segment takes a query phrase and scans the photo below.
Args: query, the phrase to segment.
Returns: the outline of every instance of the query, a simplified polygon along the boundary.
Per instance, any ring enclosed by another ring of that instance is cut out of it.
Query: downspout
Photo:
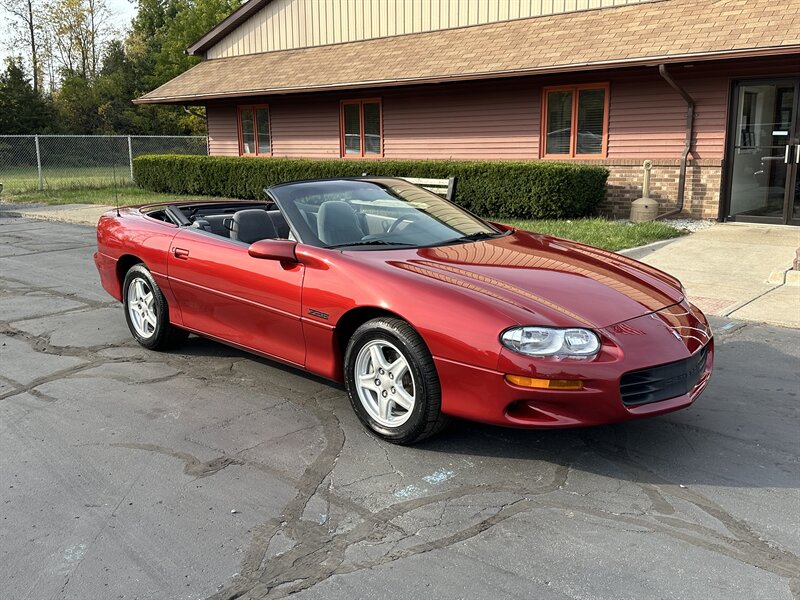
[[[687,105],[686,129],[685,144],[680,163],[680,170],[677,193],[677,204],[676,208],[658,216],[656,219],[660,219],[672,215],[681,213],[684,205],[687,165],[688,157],[691,151],[694,131],[694,123],[695,101],[687,92],[674,81],[668,72],[665,64],[659,64],[658,70],[661,77],[683,98]]]

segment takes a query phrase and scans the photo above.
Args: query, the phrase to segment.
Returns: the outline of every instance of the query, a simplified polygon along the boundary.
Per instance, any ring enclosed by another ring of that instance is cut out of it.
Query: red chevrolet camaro
[[[210,201],[140,206],[107,213],[99,220],[96,262],[104,288],[122,303],[131,335],[146,348],[165,349],[195,333],[344,383],[357,416],[375,434],[394,443],[413,443],[439,431],[451,416],[516,427],[545,428],[596,425],[661,414],[689,406],[708,384],[713,362],[713,336],[704,315],[685,298],[679,281],[663,272],[611,252],[484,221],[436,195],[397,178],[357,178],[288,183],[268,188],[264,202]]]

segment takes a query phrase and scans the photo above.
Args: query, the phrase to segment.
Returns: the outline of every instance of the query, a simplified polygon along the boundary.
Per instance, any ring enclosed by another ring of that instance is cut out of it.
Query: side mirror
[[[255,258],[280,261],[290,263],[298,263],[297,257],[295,252],[296,242],[291,240],[267,239],[258,241],[250,245],[248,251],[249,255]]]

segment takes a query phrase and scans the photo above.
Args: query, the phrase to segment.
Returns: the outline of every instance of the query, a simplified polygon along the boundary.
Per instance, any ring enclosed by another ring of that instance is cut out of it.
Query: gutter
[[[680,161],[680,170],[677,194],[677,204],[676,208],[658,216],[654,219],[659,219],[676,214],[682,213],[684,207],[687,163],[688,157],[692,149],[692,145],[694,130],[695,101],[687,92],[674,81],[667,70],[666,65],[662,63],[658,65],[659,75],[683,98],[687,105],[686,130],[684,149]]]

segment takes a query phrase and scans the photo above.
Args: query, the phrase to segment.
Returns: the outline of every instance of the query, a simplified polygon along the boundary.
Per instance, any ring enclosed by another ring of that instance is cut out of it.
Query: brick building
[[[800,0],[468,0],[250,0],[187,50],[205,60],[136,102],[202,105],[207,109],[210,154],[324,158],[432,158],[584,161],[610,168],[605,210],[625,217],[631,201],[641,194],[642,160],[653,160],[651,195],[668,211],[682,198],[685,212],[699,217],[800,225]]]

